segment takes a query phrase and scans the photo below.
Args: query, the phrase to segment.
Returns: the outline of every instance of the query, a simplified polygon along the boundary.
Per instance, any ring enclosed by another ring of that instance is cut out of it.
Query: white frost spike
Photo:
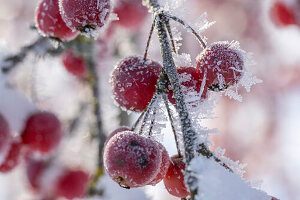
[[[259,79],[250,72],[246,71],[245,71],[241,79],[240,78],[239,84],[245,88],[247,92],[250,92],[251,88],[251,86],[256,85],[254,84],[262,83],[263,81]]]
[[[179,67],[191,66],[192,65],[191,62],[191,58],[190,54],[182,53],[184,54],[177,54],[173,53],[173,58],[176,66]]]
[[[194,187],[198,188],[198,193],[195,199],[200,200],[200,199],[211,200],[221,199],[224,200],[271,200],[271,197],[264,192],[260,190],[251,187],[249,183],[244,180],[243,178],[236,174],[231,172],[212,159],[208,159],[201,156],[202,157],[197,157],[192,160],[190,166],[187,168],[190,170],[197,176],[198,182]]]
[[[196,31],[200,33],[202,33],[216,23],[215,21],[209,22],[207,18],[207,13],[205,12],[193,21],[196,21],[193,23],[193,27],[195,27]]]

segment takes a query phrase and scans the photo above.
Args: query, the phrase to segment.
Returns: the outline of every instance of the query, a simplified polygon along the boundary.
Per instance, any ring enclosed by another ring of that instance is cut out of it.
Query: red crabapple
[[[41,152],[42,153],[47,153],[51,151],[57,147],[61,139],[63,134],[61,124],[59,120],[54,114],[47,112],[38,112],[33,114],[28,118],[26,122],[25,127],[21,135],[23,143],[27,146],[32,150]]]
[[[105,23],[110,13],[111,9],[111,4],[110,0],[60,0],[59,3],[61,14],[64,20],[69,27],[84,32],[102,27]]]
[[[59,196],[64,197],[68,199],[80,198],[84,196],[85,195],[88,184],[89,179],[89,175],[84,171],[80,169],[75,169],[77,170],[71,169],[65,169],[63,173],[58,177],[55,187],[55,193]]]
[[[33,189],[37,191],[39,191],[41,186],[41,178],[46,167],[46,162],[42,160],[32,159],[34,158],[30,158],[27,160],[26,167],[26,173],[28,181],[32,188]]]
[[[163,145],[161,143],[157,142],[158,145],[162,155],[162,159],[159,173],[157,175],[150,183],[147,184],[150,185],[155,185],[161,181],[162,181],[166,174],[170,164],[169,159],[169,155],[167,151]]]
[[[155,86],[160,74],[162,67],[159,63],[149,60],[145,61],[142,57],[132,56],[124,59],[118,63],[112,73],[111,79],[111,83],[114,99],[118,102],[120,106],[124,107],[129,110],[134,111],[143,111],[151,100],[155,91]]]
[[[68,41],[74,39],[79,33],[78,31],[74,31],[69,28],[63,20],[60,13],[58,4],[58,0],[42,0],[38,5],[35,15],[35,19],[38,30],[42,33],[42,35],[59,39],[63,41]]]
[[[151,182],[157,175],[159,173],[162,160],[161,156],[161,152],[156,142],[148,138],[138,135],[134,132],[130,131],[125,131],[120,133],[119,133],[112,137],[107,144],[104,150],[104,166],[109,176],[122,187],[128,188],[132,187],[134,188],[143,186]]]
[[[177,68],[177,72],[178,72],[181,84],[181,87],[185,96],[190,94],[197,93],[199,94],[201,89],[201,85],[202,81],[200,79],[200,75],[197,69],[193,67],[179,67],[181,68]],[[208,90],[206,86],[204,84],[204,87],[201,96],[202,97],[197,100],[194,101],[199,101],[203,100],[207,98],[207,94]],[[175,98],[173,98],[173,90],[169,90],[168,93],[168,97],[169,101],[173,104],[175,104]]]
[[[244,68],[244,63],[239,49],[234,46],[234,44],[224,41],[226,42],[217,42],[212,44],[205,49],[203,51],[197,58],[196,62],[197,66],[197,70],[199,71],[202,82],[205,76],[206,78],[206,86],[211,90],[221,90],[225,89],[230,86],[233,85],[239,81],[242,75],[242,71]]]
[[[84,59],[80,56],[75,54],[72,50],[69,49],[64,52],[62,56],[62,61],[67,71],[72,74],[80,78],[80,77],[84,77],[86,73],[86,67]]]
[[[185,169],[185,164],[183,160],[183,158],[179,158],[177,154],[176,156],[171,157],[170,164],[169,168],[163,180],[164,180],[164,184],[168,192],[172,195],[177,197],[184,198],[188,196],[189,194],[189,192],[184,182],[184,176],[183,172]]]
[[[17,141],[12,141],[12,142],[8,151],[8,153],[5,158],[5,159],[0,166],[0,172],[4,173],[8,172],[12,170],[19,164],[21,151],[22,146],[21,142],[16,140]]]
[[[272,19],[276,25],[281,26],[285,26],[292,25],[296,24],[296,17],[292,9],[287,6],[284,2],[280,1],[276,1],[271,7],[270,14]]]
[[[5,118],[0,114],[0,155],[2,155],[6,153],[7,148],[9,148],[10,140],[11,142],[11,137],[9,125]]]
[[[274,197],[273,196],[271,200],[280,200],[278,199]]]
[[[130,129],[130,128],[126,126],[122,126],[118,128],[111,133],[110,133],[105,142],[104,146],[106,146],[106,145],[111,138],[115,135],[121,132],[125,131],[129,131]]]
[[[114,22],[117,24],[125,28],[134,29],[136,29],[140,27],[143,23],[147,16],[148,11],[146,7],[142,5],[142,0],[118,0],[116,6],[114,7],[114,11],[118,16],[119,20]]]

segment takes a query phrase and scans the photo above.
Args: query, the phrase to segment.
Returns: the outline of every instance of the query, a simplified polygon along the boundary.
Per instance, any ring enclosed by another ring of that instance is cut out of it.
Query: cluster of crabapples
[[[104,167],[111,178],[121,186],[126,188],[137,187],[148,185],[154,185],[163,180],[165,186],[169,193],[177,197],[183,198],[188,196],[189,192],[184,182],[184,177],[185,163],[182,156],[176,155],[170,158],[164,146],[150,137],[143,137],[127,127],[121,127],[113,132],[107,140],[104,150]],[[212,44],[203,50],[197,58],[196,63],[196,67],[190,66],[177,68],[183,93],[186,97],[190,93],[200,93],[199,97],[197,101],[202,102],[208,97],[208,91],[220,91],[237,84],[241,77],[244,69],[244,64],[241,52],[232,47],[231,43],[225,42],[218,42]],[[153,97],[156,91],[156,86],[163,67],[157,62],[137,56],[132,56],[123,59],[117,64],[112,73],[111,79],[111,83],[114,99],[120,106],[127,110],[138,112],[144,111]],[[170,102],[175,104],[172,87],[169,83],[165,92]]]
[[[50,194],[53,199],[60,196],[68,199],[72,199],[76,197],[82,197],[85,193],[89,177],[88,173],[80,169],[71,168],[64,166],[52,165],[49,158],[51,155],[57,148],[63,136],[63,131],[61,123],[55,115],[49,112],[42,112],[38,111],[29,115],[24,125],[23,129],[18,137],[14,137],[11,132],[7,121],[0,112],[0,154],[2,159],[0,161],[0,173],[7,173],[11,171],[20,164],[21,161],[25,162],[27,179],[30,186],[33,191],[38,194],[47,196],[48,198]],[[49,181],[49,174],[51,177],[51,184]]]

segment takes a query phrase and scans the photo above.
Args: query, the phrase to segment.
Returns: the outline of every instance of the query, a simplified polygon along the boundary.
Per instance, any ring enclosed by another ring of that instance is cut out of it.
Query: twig
[[[148,52],[151,39],[154,29],[156,21],[156,17],[154,17],[151,28],[149,34],[145,50],[144,55],[144,60],[148,59],[147,58],[147,56]]]
[[[198,40],[202,46],[204,50],[206,48],[206,44],[205,43],[200,36],[191,26],[186,23],[181,19],[175,16],[173,16],[168,13],[169,14],[165,13],[165,16],[181,24],[187,29],[191,31]]]

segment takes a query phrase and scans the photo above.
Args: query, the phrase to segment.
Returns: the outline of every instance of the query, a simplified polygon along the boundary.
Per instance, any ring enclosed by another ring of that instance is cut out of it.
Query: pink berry
[[[278,199],[274,197],[273,196],[271,200],[280,200]]]
[[[58,0],[42,0],[38,5],[35,15],[35,19],[38,29],[44,36],[56,38],[64,41],[68,41],[74,39],[79,33],[78,31],[74,31],[69,28],[65,23],[62,18],[59,11]]]
[[[6,151],[9,147],[10,141],[11,141],[11,137],[9,125],[5,118],[0,114],[0,155],[3,155],[7,153]]]
[[[127,188],[134,187],[132,188],[144,186],[149,183],[156,177],[159,172],[162,160],[161,156],[161,152],[156,142],[148,138],[143,137],[138,135],[131,131],[124,131],[113,136],[107,144],[104,150],[104,166],[109,176],[116,182],[121,186]]]
[[[64,197],[68,199],[80,198],[84,197],[85,194],[87,189],[89,179],[89,175],[84,171],[80,169],[72,170],[74,169],[65,169],[65,170],[58,178],[55,189],[55,193],[59,196]]]
[[[296,21],[296,17],[292,9],[287,6],[284,2],[280,1],[275,1],[271,7],[270,14],[272,19],[276,25],[281,26],[295,25],[297,20]]]
[[[42,160],[32,159],[34,158],[30,158],[27,160],[26,169],[26,173],[28,181],[32,188],[33,189],[36,191],[39,191],[41,188],[41,178],[46,167],[46,162]]]
[[[111,138],[115,135],[121,132],[125,131],[129,131],[130,129],[130,128],[126,126],[122,126],[118,128],[111,133],[110,133],[105,142],[104,146],[106,146],[106,145]]]
[[[80,56],[75,54],[72,50],[67,50],[63,53],[62,57],[62,61],[67,71],[72,74],[78,77],[84,77],[86,73],[86,67],[84,59]]]
[[[26,122],[25,127],[21,135],[24,144],[28,146],[31,150],[38,151],[42,153],[47,153],[53,150],[58,146],[63,134],[61,124],[57,117],[53,114],[48,112],[38,112],[33,114],[28,118]]]
[[[179,75],[182,90],[185,96],[189,95],[193,95],[193,97],[195,93],[198,93],[199,94],[201,89],[201,85],[202,81],[200,79],[200,75],[197,69],[193,67],[181,67],[177,69],[177,71]],[[204,85],[203,91],[200,98],[197,100],[195,101],[201,101],[207,98],[207,94],[208,90],[207,86]],[[173,104],[175,104],[175,99],[173,96],[173,90],[169,90],[168,93],[168,97],[169,101]]]
[[[165,187],[170,194],[177,197],[184,198],[188,196],[189,194],[189,192],[184,182],[184,176],[183,172],[185,169],[185,164],[183,160],[183,158],[178,157],[178,155],[171,157],[170,164],[169,168],[166,174],[164,179],[163,179]]]
[[[6,173],[12,170],[19,164],[21,151],[22,145],[20,141],[13,141],[10,146],[8,153],[5,158],[5,159],[0,166],[0,172],[5,173]]]
[[[145,61],[142,57],[132,56],[124,59],[116,66],[112,73],[111,80],[111,84],[113,92],[114,98],[119,104],[121,106],[129,110],[138,112],[143,111],[151,100],[155,91],[155,86],[159,77],[162,67],[159,63],[149,60]]]
[[[111,4],[110,0],[60,0],[59,4],[62,16],[67,25],[71,28],[85,32],[90,29],[96,29],[102,27],[105,23],[111,11]]]
[[[134,29],[141,27],[147,16],[148,11],[146,7],[142,5],[142,0],[119,0],[114,8],[114,12],[118,15],[119,20],[114,23],[116,23],[121,26],[125,28]]]
[[[158,145],[162,155],[162,159],[159,173],[157,175],[148,185],[155,185],[161,181],[162,181],[166,174],[170,164],[169,160],[169,158],[170,160],[169,155],[167,151],[163,145],[161,143],[157,142]]]
[[[206,76],[206,84],[209,89],[214,90],[221,90],[233,85],[239,81],[242,75],[242,71],[244,68],[244,63],[241,55],[238,49],[232,46],[232,44],[227,42],[217,42],[212,44],[203,51],[197,58],[197,70],[199,71],[201,81]]]

